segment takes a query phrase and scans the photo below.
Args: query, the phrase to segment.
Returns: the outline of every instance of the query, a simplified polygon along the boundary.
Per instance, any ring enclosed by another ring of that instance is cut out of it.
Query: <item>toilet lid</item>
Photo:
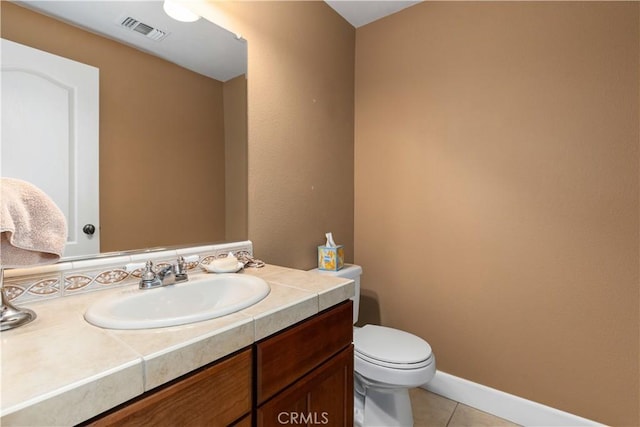
[[[374,325],[365,325],[364,327],[354,330],[354,343],[355,351],[369,360],[381,361],[385,364],[419,364],[430,358],[432,354],[432,350],[429,344],[424,340],[412,334],[392,328]]]

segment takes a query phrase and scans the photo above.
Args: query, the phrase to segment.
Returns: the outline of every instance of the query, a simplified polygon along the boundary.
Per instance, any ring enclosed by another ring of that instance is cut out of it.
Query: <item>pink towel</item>
[[[8,178],[0,178],[0,266],[5,267],[22,267],[53,263],[59,260],[63,253],[67,237],[67,227],[64,215],[53,201],[41,190],[32,184],[18,179]]]

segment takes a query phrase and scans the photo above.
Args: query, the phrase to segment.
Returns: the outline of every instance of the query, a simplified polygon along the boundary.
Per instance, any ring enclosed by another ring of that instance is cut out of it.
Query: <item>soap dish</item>
[[[215,273],[235,273],[243,269],[244,265],[242,262],[238,262],[236,266],[234,267],[229,268],[225,268],[217,267],[211,264],[201,264],[203,268],[204,268],[208,271],[206,272]]]

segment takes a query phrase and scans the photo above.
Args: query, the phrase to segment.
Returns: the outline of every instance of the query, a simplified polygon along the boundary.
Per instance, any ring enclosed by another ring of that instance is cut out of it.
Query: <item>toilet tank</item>
[[[322,274],[325,274],[348,279],[354,280],[355,284],[355,295],[351,299],[353,302],[353,324],[355,325],[358,319],[359,310],[360,288],[360,278],[362,274],[362,266],[350,264],[346,264],[341,270],[335,271],[320,270],[316,268],[310,271]]]

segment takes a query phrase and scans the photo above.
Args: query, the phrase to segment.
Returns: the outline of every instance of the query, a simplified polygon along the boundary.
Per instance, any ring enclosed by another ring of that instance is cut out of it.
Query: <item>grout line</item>
[[[456,405],[449,418],[446,424],[446,427],[449,427],[449,425],[454,415],[457,410],[460,403],[458,402],[456,402]]]

